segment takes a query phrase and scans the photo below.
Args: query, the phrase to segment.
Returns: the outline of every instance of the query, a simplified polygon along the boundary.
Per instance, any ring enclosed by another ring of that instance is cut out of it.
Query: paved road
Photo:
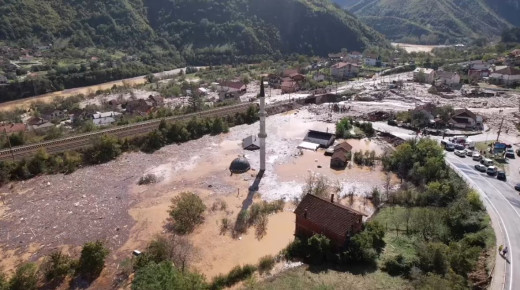
[[[509,180],[505,182],[489,176],[474,169],[474,165],[478,163],[467,157],[461,158],[448,151],[445,158],[449,163],[476,187],[478,188],[483,196],[484,202],[487,203],[488,211],[494,211],[501,226],[504,237],[504,246],[508,246],[509,250],[507,256],[509,263],[506,264],[505,277],[503,288],[509,290],[520,289],[520,194],[514,189],[514,185],[518,180]],[[501,267],[500,263],[495,267]]]
[[[515,183],[520,183],[520,176],[519,172],[520,164],[520,158],[509,160],[506,169],[509,179],[505,182],[489,176],[474,169],[474,165],[478,163],[467,157],[462,158],[457,156],[451,152],[446,152],[446,161],[474,187],[479,191],[488,211],[492,217],[493,224],[497,237],[497,241],[508,247],[510,252],[507,255],[508,260],[505,264],[501,257],[497,257],[496,268],[494,274],[494,279],[490,289],[500,289],[515,290],[520,289],[520,195],[514,188]],[[411,139],[416,138],[412,131],[406,129],[390,126],[384,123],[376,122],[374,125],[374,129],[391,133],[400,138],[405,139]],[[492,132],[470,137],[473,141],[479,141],[490,140],[497,137],[495,132]],[[518,138],[512,136],[502,135],[500,139],[516,146],[514,149],[518,148]],[[440,141],[441,137],[431,137]]]

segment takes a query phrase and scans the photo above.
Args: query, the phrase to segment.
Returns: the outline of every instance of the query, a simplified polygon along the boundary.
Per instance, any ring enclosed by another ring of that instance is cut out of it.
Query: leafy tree
[[[153,262],[138,270],[132,283],[132,290],[155,290],[186,289],[198,290],[207,289],[207,286],[204,278],[201,274],[186,272],[181,272],[173,266],[171,262],[165,261],[158,264]]]
[[[9,290],[32,290],[37,289],[38,276],[37,273],[37,268],[36,264],[32,263],[28,263],[22,265],[16,269],[14,276],[10,279],[9,286]]]
[[[154,83],[158,80],[157,79],[154,74],[147,74],[145,78],[148,83]]]
[[[74,262],[69,256],[62,253],[61,251],[51,253],[48,257],[47,256],[42,266],[42,270],[47,281],[57,280],[60,281],[66,277],[66,276],[72,272],[74,264]]]
[[[7,290],[8,288],[8,282],[7,278],[4,273],[0,272],[0,290]]]
[[[98,277],[102,271],[104,267],[106,257],[109,253],[109,251],[100,240],[95,242],[89,242],[84,244],[79,261],[78,268],[78,272],[85,277],[90,279],[94,279]]]
[[[88,160],[92,163],[98,164],[107,162],[112,160],[118,157],[122,153],[121,146],[116,138],[111,136],[104,135],[94,143],[93,147],[89,150],[87,155],[89,159]]]
[[[179,233],[184,234],[191,233],[197,225],[202,223],[204,220],[203,214],[206,209],[206,207],[198,195],[190,192],[182,192],[181,194],[172,199],[172,204],[170,207],[169,213],[174,223],[174,229]]]

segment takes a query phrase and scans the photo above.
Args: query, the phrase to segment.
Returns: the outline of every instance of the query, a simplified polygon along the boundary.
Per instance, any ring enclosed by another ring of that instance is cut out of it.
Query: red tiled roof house
[[[326,236],[336,248],[342,248],[346,243],[350,237],[362,230],[362,219],[364,214],[340,204],[334,201],[334,195],[332,195],[330,200],[324,199],[311,194],[307,194],[298,205],[294,212],[296,216],[296,222],[295,235],[299,237],[310,237],[315,234],[322,234]]]

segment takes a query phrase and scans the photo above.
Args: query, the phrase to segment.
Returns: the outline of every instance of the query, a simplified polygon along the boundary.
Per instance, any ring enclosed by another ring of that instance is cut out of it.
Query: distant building
[[[436,72],[435,77],[435,83],[437,86],[442,85],[446,85],[451,87],[460,85],[461,78],[459,74],[455,72],[440,71],[440,70]]]
[[[243,83],[239,81],[224,81],[226,82],[221,82],[217,87],[217,91],[219,95],[219,99],[222,101],[226,99],[235,99],[246,93],[246,85]]]
[[[520,84],[520,70],[513,67],[509,67],[493,72],[490,76],[490,82],[497,84],[509,86]]]
[[[334,169],[343,169],[347,166],[349,161],[350,161],[348,157],[352,149],[352,146],[346,142],[341,143],[334,146],[334,150],[331,158],[330,167]]]
[[[453,127],[459,129],[473,129],[482,128],[483,118],[480,116],[478,116],[469,110],[467,109],[457,109],[453,114],[449,122],[447,123]]]
[[[357,51],[352,51],[354,52],[350,52],[348,53],[348,57],[349,57],[353,59],[361,59],[362,57],[362,53],[361,53]]]
[[[350,78],[355,77],[358,75],[359,71],[359,66],[356,64],[341,62],[338,63],[331,66],[331,74],[335,79],[342,80]]]
[[[0,134],[4,134],[5,132],[8,136],[9,135],[16,133],[23,132],[27,130],[27,126],[25,124],[21,123],[0,123]]]
[[[152,104],[152,106],[156,108],[161,107],[164,105],[164,98],[160,96],[156,95],[150,95],[148,99]]]
[[[334,201],[334,195],[332,195],[330,200],[324,199],[311,194],[306,194],[294,212],[296,216],[295,236],[307,238],[317,234],[322,234],[329,238],[333,246],[337,249],[344,248],[351,237],[362,230],[363,218],[364,214],[353,209],[349,208]]]
[[[94,124],[94,125],[102,127],[103,126],[107,126],[116,122],[116,119],[122,114],[118,112],[98,112],[94,114],[92,114],[92,120]]]
[[[414,81],[418,82],[431,84],[434,82],[435,76],[435,72],[433,69],[423,68],[416,68],[413,73],[413,77]]]
[[[283,77],[282,82],[280,87],[282,91],[282,94],[293,93],[300,90],[300,86],[298,82],[290,78],[284,78]]]
[[[367,54],[364,58],[364,62],[366,66],[373,66],[371,67],[377,66],[381,66],[381,57],[374,54]]]
[[[153,107],[153,102],[142,99],[138,99],[136,100],[132,100],[127,102],[125,106],[125,109],[127,113],[141,115],[146,115],[152,111]]]
[[[316,144],[323,148],[327,148],[331,146],[334,143],[335,139],[335,134],[319,131],[313,130],[309,130],[305,138],[304,137],[304,141]]]
[[[243,139],[242,144],[243,149],[248,150],[256,150],[260,149],[260,143],[258,137],[255,135],[251,135]]]

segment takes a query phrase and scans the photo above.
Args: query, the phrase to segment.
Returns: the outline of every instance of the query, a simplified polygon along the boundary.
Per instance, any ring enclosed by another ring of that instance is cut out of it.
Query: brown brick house
[[[326,236],[336,248],[340,248],[344,246],[349,238],[362,230],[362,219],[365,214],[349,208],[334,201],[334,195],[332,195],[330,200],[324,199],[311,194],[307,194],[298,205],[294,212],[296,216],[296,222],[295,235],[301,237],[309,237],[315,234],[322,234]]]

